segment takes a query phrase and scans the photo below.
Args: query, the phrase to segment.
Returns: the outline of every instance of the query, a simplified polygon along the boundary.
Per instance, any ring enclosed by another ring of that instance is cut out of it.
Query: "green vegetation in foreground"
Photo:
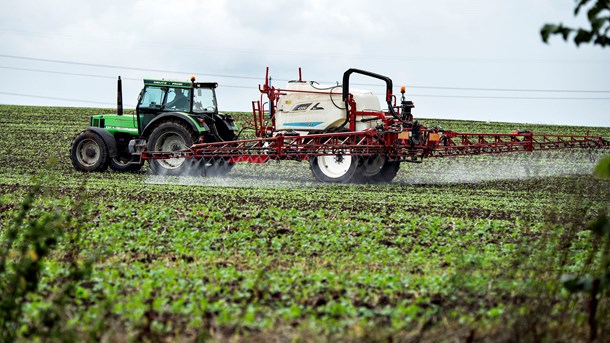
[[[533,160],[526,157],[490,157],[428,161],[421,165],[405,165],[392,185],[339,186],[314,183],[306,164],[290,163],[236,166],[230,179],[149,178],[146,173],[124,174],[111,172],[84,175],[73,170],[67,153],[72,138],[88,124],[88,115],[108,111],[91,109],[0,106],[0,226],[3,237],[20,209],[20,204],[33,183],[43,184],[25,221],[53,212],[53,228],[64,219],[65,229],[53,251],[43,260],[39,291],[26,297],[18,332],[22,337],[34,331],[89,340],[234,339],[289,341],[296,337],[314,341],[411,340],[538,340],[585,341],[589,337],[587,293],[571,294],[559,284],[562,274],[585,274],[598,268],[599,255],[590,255],[597,240],[583,224],[607,212],[610,201],[609,183],[580,173],[594,169],[587,153],[536,155]],[[543,132],[599,134],[610,138],[610,128],[592,128],[436,121],[423,122],[458,131],[510,132],[516,128]],[[596,306],[599,337],[610,336],[610,305],[606,294]],[[66,325],[55,331],[42,330],[49,309],[53,309]],[[456,169],[486,182],[454,183],[441,176],[448,173],[457,180],[464,180]],[[73,271],[87,261],[93,261],[91,274],[75,280]],[[529,178],[496,180],[494,176],[504,169]],[[66,281],[75,288],[66,291]]]

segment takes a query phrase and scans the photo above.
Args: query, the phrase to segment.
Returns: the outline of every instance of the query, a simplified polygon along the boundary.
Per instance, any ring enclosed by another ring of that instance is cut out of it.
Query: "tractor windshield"
[[[166,102],[163,106],[164,110],[178,111],[189,112],[190,110],[190,89],[180,88],[169,88],[167,93]]]
[[[165,97],[165,91],[163,88],[154,86],[146,86],[141,96],[140,101],[138,107],[142,109],[153,109],[157,110],[160,109]]]
[[[214,90],[209,88],[197,88],[194,90],[193,105],[193,112],[198,113],[212,113],[216,112],[217,107],[215,97]]]

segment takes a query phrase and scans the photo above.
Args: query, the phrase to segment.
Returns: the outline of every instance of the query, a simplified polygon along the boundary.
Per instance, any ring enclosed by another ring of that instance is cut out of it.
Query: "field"
[[[88,124],[88,115],[109,110],[0,105],[0,231],[4,237],[19,213],[24,213],[24,223],[54,214],[52,223],[61,229],[56,246],[42,262],[38,290],[26,295],[15,331],[27,340],[40,336],[71,337],[75,340],[284,341],[496,341],[517,340],[588,341],[591,303],[585,293],[570,293],[560,282],[562,276],[592,274],[599,268],[598,241],[586,228],[587,223],[609,210],[610,183],[591,176],[595,163],[605,152],[560,152],[433,160],[419,165],[403,164],[395,182],[385,185],[332,185],[316,183],[306,163],[288,162],[238,166],[224,179],[163,178],[148,176],[145,171],[128,174],[112,172],[85,174],[74,171],[68,153],[71,139]],[[610,129],[433,120],[422,120],[423,124],[461,131],[511,132],[515,129],[530,129],[538,133],[590,133],[610,138]],[[610,299],[600,295],[596,315],[599,337],[610,337]],[[20,206],[33,185],[39,185],[29,212]],[[241,124],[248,115],[236,114]],[[84,272],[75,278],[74,269]]]

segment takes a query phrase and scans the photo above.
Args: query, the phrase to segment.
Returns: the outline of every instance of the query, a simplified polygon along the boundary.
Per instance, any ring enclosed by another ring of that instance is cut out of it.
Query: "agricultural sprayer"
[[[536,134],[530,131],[515,131],[511,133],[465,133],[426,127],[413,119],[412,111],[413,103],[405,98],[405,90],[402,86],[400,100],[393,93],[393,81],[388,77],[360,69],[349,69],[344,73],[341,85],[322,85],[312,81],[303,81],[299,70],[299,80],[289,81],[286,88],[271,86],[268,67],[264,84],[259,87],[261,99],[252,102],[253,119],[249,123],[255,131],[255,139],[240,139],[232,117],[218,113],[215,90],[217,83],[186,82],[158,80],[145,80],[135,113],[131,115],[123,115],[121,83],[119,77],[118,90],[118,113],[110,115],[95,115],[91,117],[91,126],[76,137],[71,147],[71,157],[75,168],[84,171],[101,171],[109,167],[118,170],[138,170],[146,160],[153,174],[204,176],[224,175],[238,162],[261,163],[284,160],[308,161],[314,177],[322,182],[361,183],[391,182],[396,175],[402,162],[421,163],[425,158],[459,156],[566,149],[610,149],[610,142],[599,136]],[[388,110],[382,110],[378,97],[369,91],[358,90],[350,88],[350,78],[354,73],[385,81],[385,102]]]

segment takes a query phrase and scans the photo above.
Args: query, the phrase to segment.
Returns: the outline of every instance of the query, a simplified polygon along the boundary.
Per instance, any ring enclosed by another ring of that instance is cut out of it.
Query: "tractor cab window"
[[[193,108],[193,112],[198,113],[215,113],[217,108],[213,89],[207,88],[195,88],[194,91],[194,97],[193,99],[194,103]]]
[[[163,107],[164,110],[190,112],[190,89],[180,88],[169,88],[167,93],[166,102]]]
[[[142,109],[156,109],[156,110],[160,109],[164,99],[165,92],[164,88],[152,86],[146,86],[140,100],[138,107]]]

